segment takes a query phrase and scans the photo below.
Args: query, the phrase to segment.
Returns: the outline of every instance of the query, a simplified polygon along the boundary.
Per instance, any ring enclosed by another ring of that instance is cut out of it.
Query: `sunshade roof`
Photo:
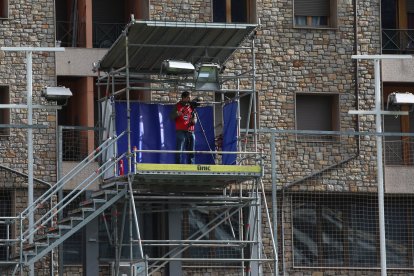
[[[129,24],[124,31],[129,36],[121,35],[100,62],[99,69],[108,72],[111,68],[116,69],[126,66],[126,40],[128,42],[129,69],[135,72],[156,74],[160,72],[162,62],[165,60],[181,60],[190,62],[196,64],[199,62],[216,62],[223,65],[241,43],[254,31],[257,26],[252,24],[197,23],[179,22],[145,21],[140,21]]]

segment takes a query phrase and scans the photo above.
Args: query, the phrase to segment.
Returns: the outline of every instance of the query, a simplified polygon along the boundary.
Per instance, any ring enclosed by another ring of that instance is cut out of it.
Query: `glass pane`
[[[379,265],[377,250],[379,239],[377,229],[378,229],[377,216],[377,201],[374,199],[363,199],[365,200],[360,200],[350,203],[351,217],[348,232],[349,256],[349,265],[356,267],[371,267]]]
[[[327,26],[328,24],[328,17],[326,16],[312,16],[312,26]]]
[[[226,22],[226,1],[220,0],[213,0],[213,22]]]
[[[297,202],[293,204],[293,236],[294,258],[294,264],[297,266],[317,266],[318,262],[318,239],[316,207],[316,204],[308,202]]]
[[[409,263],[409,255],[410,242],[408,230],[408,217],[407,210],[400,200],[394,199],[390,199],[386,200],[385,217],[385,224],[386,246],[387,266],[392,267],[408,267]]]
[[[295,25],[300,26],[306,26],[307,22],[307,17],[305,16],[295,16]]]
[[[330,203],[326,206],[322,206],[321,223],[322,233],[323,259],[324,265],[331,266],[341,266],[344,264],[343,253],[344,255],[343,238],[343,213],[338,207],[343,206],[340,204],[336,206]]]

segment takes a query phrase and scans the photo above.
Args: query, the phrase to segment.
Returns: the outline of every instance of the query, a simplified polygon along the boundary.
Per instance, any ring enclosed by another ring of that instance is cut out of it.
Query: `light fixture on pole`
[[[220,66],[216,63],[205,63],[198,66],[195,72],[195,90],[208,91],[215,91],[220,90],[219,80],[219,76]]]
[[[189,74],[194,72],[195,68],[193,64],[189,62],[177,60],[164,60],[161,66],[161,72],[164,72],[168,74]]]

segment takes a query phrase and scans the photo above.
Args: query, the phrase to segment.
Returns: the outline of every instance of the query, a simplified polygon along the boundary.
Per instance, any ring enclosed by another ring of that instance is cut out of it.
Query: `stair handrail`
[[[52,195],[59,190],[70,180],[74,177],[89,164],[98,157],[107,149],[120,139],[126,132],[126,130],[119,135],[115,135],[109,138],[100,145],[84,159],[64,176],[53,185],[48,190],[25,209],[21,213],[23,218],[29,214],[31,210],[36,209],[35,206],[39,204],[42,204],[49,200]]]
[[[44,215],[35,222],[33,229],[28,229],[22,233],[22,242],[25,242],[41,228],[43,227],[68,205],[80,195],[93,183],[97,180],[109,169],[113,167],[113,165],[117,164],[120,160],[126,156],[126,152],[117,158],[112,158],[107,161],[103,164],[93,173],[89,176],[77,186],[53,207],[48,210]],[[95,177],[90,181],[88,180],[95,175]],[[76,195],[72,197],[72,196],[76,191]],[[88,183],[84,186],[87,181]],[[79,187],[85,186],[83,188]],[[56,207],[61,206],[58,208]],[[62,203],[65,202],[65,204]]]

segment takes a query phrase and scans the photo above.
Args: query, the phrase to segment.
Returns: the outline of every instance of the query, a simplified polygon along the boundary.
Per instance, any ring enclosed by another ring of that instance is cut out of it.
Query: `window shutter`
[[[329,16],[330,14],[330,0],[295,0],[294,2],[295,16]]]

